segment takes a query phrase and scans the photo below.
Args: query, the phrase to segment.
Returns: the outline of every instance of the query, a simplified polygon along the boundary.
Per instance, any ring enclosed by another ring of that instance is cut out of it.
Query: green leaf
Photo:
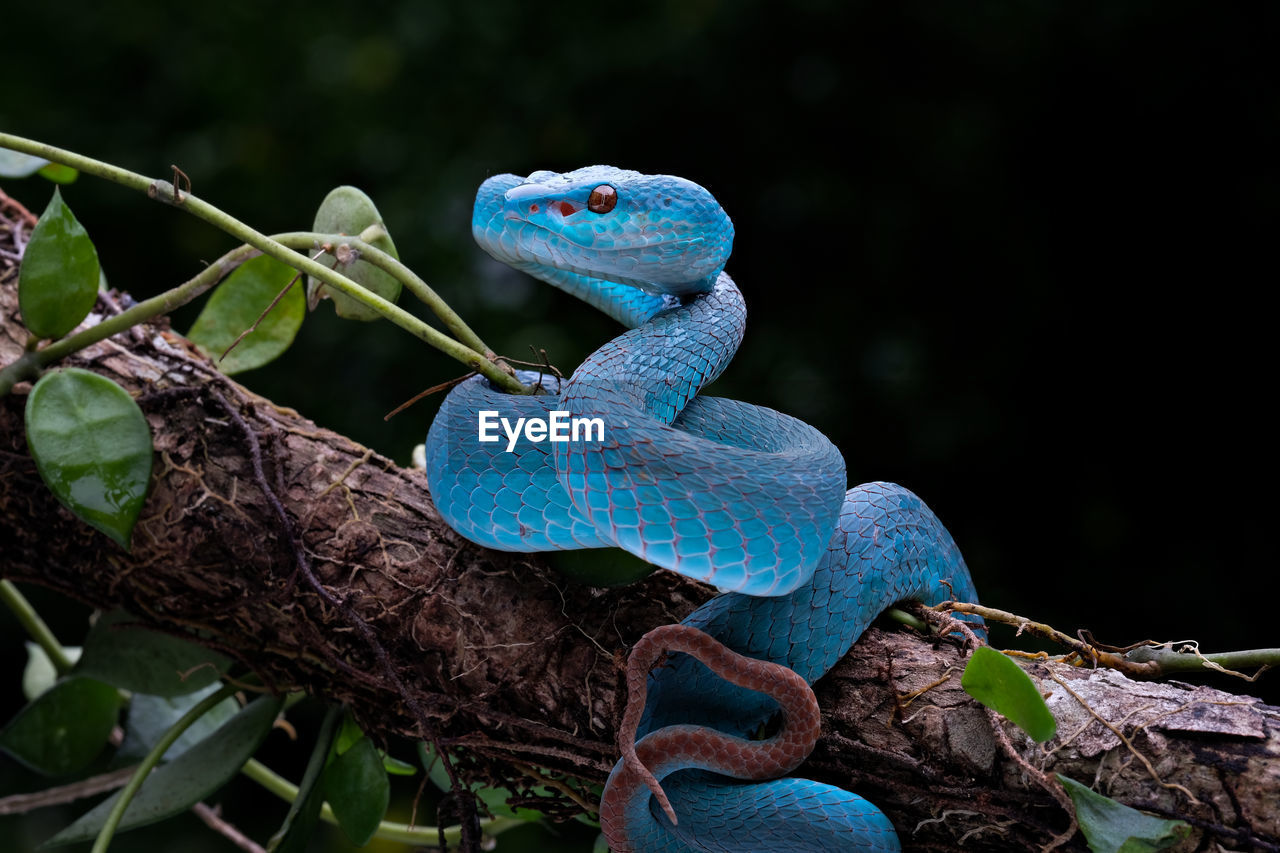
[[[40,176],[56,184],[69,184],[75,182],[79,175],[79,171],[71,167],[56,163],[50,163],[42,167],[39,171]]]
[[[28,659],[23,675],[23,695],[29,702],[51,688],[56,683],[58,676],[56,668],[43,648],[34,642],[26,641]],[[63,647],[64,654],[74,663],[81,656],[81,647]]]
[[[194,706],[222,687],[217,682],[201,690],[183,696],[169,697],[135,694],[130,702],[125,728],[125,737],[112,762],[122,766],[141,761],[172,726]],[[228,697],[192,723],[166,751],[164,761],[174,760],[215,731],[239,712],[240,706],[233,697]]]
[[[334,745],[335,755],[340,755],[345,752],[358,741],[365,737],[364,732],[349,714],[344,714],[341,726],[335,738]]]
[[[442,791],[448,792],[451,788],[451,782],[448,776],[448,772],[444,766],[443,761],[434,748],[424,742],[420,742],[417,746],[421,766],[426,770],[429,780]],[[471,787],[473,791],[477,786],[473,784]]]
[[[1056,722],[1031,678],[1009,657],[987,646],[977,648],[965,668],[961,681],[963,689],[985,706],[1001,714],[1021,728],[1037,742],[1045,742],[1056,733]]]
[[[58,338],[75,328],[88,314],[96,300],[100,268],[97,252],[87,233],[62,200],[59,190],[55,187],[53,196],[32,232],[19,272],[19,304],[25,327],[39,338]]]
[[[370,840],[385,815],[389,800],[389,781],[379,753],[369,737],[361,737],[348,749],[337,756],[326,769],[324,775],[325,796],[341,828],[351,842],[357,846],[362,846]]]
[[[616,587],[630,585],[657,571],[657,567],[623,550],[615,549],[590,549],[549,552],[548,557],[553,569],[573,581],[599,587]]]
[[[1066,776],[1055,774],[1072,799],[1081,830],[1094,853],[1145,853],[1169,848],[1187,837],[1192,829],[1185,822],[1158,818],[1143,813],[1093,791],[1088,787]]]
[[[152,461],[152,443],[149,428],[141,410],[126,391],[107,378],[77,367],[49,372],[38,381],[28,397],[25,414],[28,445],[42,479],[61,503],[83,520],[128,549],[132,530],[143,504],[150,477]]]
[[[216,362],[224,373],[231,375],[266,365],[287,350],[297,334],[305,315],[304,295],[295,283],[251,333],[244,337],[224,358],[220,358],[242,333],[251,328],[296,274],[292,268],[270,256],[258,256],[241,265],[215,290],[186,336]]]
[[[75,670],[79,674],[87,675],[129,691],[165,697],[179,696],[200,690],[219,680],[228,668],[229,659],[192,641],[155,631],[134,623],[133,617],[123,611],[114,611],[100,615],[85,640],[84,653]]]
[[[383,766],[387,773],[391,775],[404,776],[411,776],[416,775],[417,769],[414,765],[386,754],[382,752],[382,758]]]
[[[270,729],[283,704],[280,698],[263,696],[251,703],[215,732],[174,760],[157,768],[148,778],[126,810],[117,831],[121,832],[153,823],[182,812],[224,785],[255,752]],[[118,791],[45,842],[42,848],[90,840],[96,837],[119,796]]]
[[[0,748],[33,770],[46,775],[61,775],[81,770],[100,754],[116,722],[120,701],[117,691],[107,684],[88,678],[70,677],[60,682],[24,707],[0,734]]]
[[[353,186],[338,186],[326,196],[316,214],[312,231],[357,236],[372,225],[382,229],[382,234],[368,243],[398,259],[398,254],[375,205],[365,193]],[[334,291],[319,280],[309,276],[307,283],[307,303],[313,309],[323,297],[333,299],[336,313],[343,318],[366,321],[376,320],[381,316],[377,311],[345,294]],[[366,289],[391,302],[396,302],[402,285],[395,277],[362,259],[343,267],[339,271]],[[333,255],[325,254],[317,261],[332,268],[337,262]]]
[[[323,794],[323,773],[332,754],[339,720],[344,713],[341,706],[335,704],[327,710],[301,782],[298,791],[282,824],[273,835],[266,846],[267,853],[303,853],[318,821],[324,799]]]
[[[36,173],[42,168],[49,164],[48,160],[8,149],[0,149],[0,177],[11,178],[24,178]]]

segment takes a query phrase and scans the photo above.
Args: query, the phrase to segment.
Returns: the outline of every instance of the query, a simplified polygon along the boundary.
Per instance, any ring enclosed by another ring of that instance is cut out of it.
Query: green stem
[[[194,299],[212,287],[238,266],[260,253],[251,246],[244,245],[227,253],[190,280],[159,295],[143,301],[117,315],[105,319],[94,326],[82,329],[41,349],[27,352],[14,362],[0,369],[0,396],[6,395],[17,381],[36,379],[43,367],[82,349],[160,315],[168,313]]]
[[[1125,659],[1138,662],[1154,662],[1159,665],[1161,674],[1200,671],[1217,671],[1217,667],[1238,672],[1242,670],[1280,666],[1280,648],[1268,648],[1215,653],[1183,652],[1166,645],[1154,647],[1139,647],[1127,653]]]
[[[383,821],[379,825],[374,837],[408,844],[432,846],[438,844],[439,830],[433,826],[411,826],[403,823]],[[293,802],[299,795],[299,788],[255,759],[250,759],[241,769],[242,774],[255,781],[271,793],[287,802]],[[480,821],[481,829],[492,836],[524,823],[514,818],[493,818]],[[445,841],[451,845],[459,843],[461,836],[461,827],[446,827],[444,831]],[[327,802],[322,806],[321,818],[331,824],[337,825],[337,820]]]
[[[90,853],[105,853],[127,808],[151,771],[158,764],[169,747],[198,719],[224,699],[235,694],[239,688],[235,685],[228,684],[190,708],[174,725],[169,728],[142,761],[128,783],[121,791],[94,843]]]
[[[248,245],[243,245],[227,253],[208,266],[200,273],[186,282],[161,294],[138,303],[119,314],[105,319],[93,327],[58,341],[37,352],[45,365],[155,317],[167,314],[193,300],[222,280],[243,263],[258,255],[259,251]]]
[[[294,268],[314,277],[374,309],[398,326],[485,376],[499,387],[512,393],[532,393],[512,375],[487,357],[487,351],[477,351],[446,336],[397,306],[374,294],[332,269],[290,249],[189,193],[182,193],[169,182],[150,178],[85,156],[10,134],[0,133],[0,146],[57,162],[146,193],[152,199],[181,209]]]
[[[78,170],[125,186],[146,193],[154,181],[147,177],[119,167],[40,142],[0,132],[0,147],[21,152],[72,167]]]
[[[15,616],[31,638],[41,647],[49,658],[59,676],[64,675],[72,668],[73,664],[56,637],[35,609],[14,584],[7,580],[0,580],[0,599]]]
[[[0,396],[6,395],[17,381],[37,379],[42,367],[140,323],[170,312],[198,297],[227,276],[238,266],[262,252],[245,243],[221,257],[192,279],[157,296],[139,303],[123,312],[38,350],[31,350],[14,362],[0,369]],[[478,347],[489,353],[487,346],[431,288],[407,267],[388,254],[356,238],[315,232],[289,232],[271,236],[282,245],[295,249],[309,249],[318,243],[346,241],[374,265],[397,277],[419,296],[467,345],[452,354],[468,362]],[[439,334],[430,329],[426,334]]]
[[[274,235],[281,243],[295,249],[311,248],[317,242],[346,243],[358,252],[361,259],[386,272],[396,278],[422,302],[428,306],[458,340],[474,351],[489,355],[492,351],[452,308],[418,275],[392,255],[375,247],[368,240],[376,238],[371,227],[357,237],[342,235],[324,235],[302,232]],[[381,229],[376,229],[378,233],[386,233]]]
[[[486,362],[493,353],[472,329],[436,293],[428,284],[397,259],[359,238],[342,235],[311,232],[288,232],[272,236],[282,245],[295,249],[309,250],[319,243],[346,243],[358,252],[361,258],[398,279],[436,314],[459,340],[450,339],[406,312],[389,303],[408,318],[421,326],[420,330],[405,328],[458,360],[476,369],[472,362],[475,353],[484,353]],[[507,389],[517,393],[526,392],[526,388],[518,383],[519,389],[504,385]]]
[[[912,628],[926,635],[930,632],[930,626],[925,622],[914,615],[906,611],[896,607],[892,607],[884,612],[891,620]]]

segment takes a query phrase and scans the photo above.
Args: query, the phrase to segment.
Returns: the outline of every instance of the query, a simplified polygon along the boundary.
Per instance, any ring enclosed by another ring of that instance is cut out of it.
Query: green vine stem
[[[491,356],[493,352],[447,303],[419,276],[395,257],[373,246],[370,242],[386,232],[378,226],[371,226],[358,237],[342,235],[319,235],[307,232],[273,235],[282,244],[295,249],[309,249],[320,243],[347,244],[359,254],[360,258],[395,277],[435,314],[458,340],[476,352]]]
[[[467,357],[475,353],[482,353],[489,359],[496,358],[492,351],[447,303],[422,279],[408,267],[391,255],[375,247],[360,237],[309,232],[287,232],[270,237],[288,248],[306,250],[325,243],[333,245],[346,244],[357,252],[360,258],[387,272],[396,278],[421,301],[426,304],[467,349]],[[465,356],[449,352],[457,358],[465,363]],[[436,331],[427,327],[432,334]]]
[[[244,244],[219,258],[190,280],[159,295],[138,303],[117,315],[106,318],[95,325],[82,329],[43,348],[29,350],[14,362],[0,369],[0,396],[6,395],[17,381],[36,379],[44,366],[155,317],[168,313],[194,299],[215,285],[241,264],[260,253],[257,249]]]
[[[413,826],[402,823],[382,821],[374,836],[386,840],[421,846],[433,846],[439,843],[439,829],[434,826]],[[294,802],[299,795],[299,788],[255,759],[250,759],[241,770],[242,774],[252,779],[274,795],[287,802]],[[520,820],[512,818],[492,818],[480,821],[481,829],[489,835],[494,835],[523,824]],[[460,842],[461,835],[460,826],[444,828],[445,841],[452,846]],[[327,802],[322,806],[321,819],[337,826],[337,820]]]
[[[172,744],[199,718],[223,700],[234,695],[239,688],[233,684],[228,684],[190,708],[176,723],[167,730],[138,766],[137,770],[122,790],[92,846],[91,853],[105,853],[125,812],[145,780]]]
[[[73,663],[51,630],[28,600],[22,594],[13,583],[7,580],[0,580],[0,599],[15,616],[31,638],[36,642],[49,658],[59,676],[65,675],[73,667]]]
[[[1141,646],[1130,651],[1125,655],[1127,659],[1141,663],[1154,662],[1159,666],[1161,675],[1170,675],[1176,673],[1214,671],[1240,676],[1240,670],[1257,669],[1253,676],[1242,676],[1252,682],[1264,671],[1280,665],[1280,648],[1269,648],[1209,653],[1201,653],[1194,643],[1166,643],[1156,646]]]
[[[43,367],[140,323],[170,312],[200,296],[244,262],[262,253],[247,243],[219,258],[190,280],[159,295],[138,303],[127,310],[39,349],[30,349],[16,361],[0,369],[0,396],[6,395],[17,381],[36,379]],[[470,347],[485,345],[429,286],[398,260],[358,238],[314,232],[285,232],[268,238],[290,248],[307,250],[319,244],[345,242],[376,266],[398,277],[428,304],[454,332],[469,340],[456,357],[469,361],[475,353]],[[430,335],[433,343],[439,337],[456,348],[456,343],[424,325],[423,339]]]
[[[483,375],[497,386],[512,393],[531,393],[509,371],[489,358],[491,351],[459,319],[444,321],[452,328],[466,329],[464,336],[481,347],[477,349],[448,337],[392,303],[368,291],[338,272],[255,230],[192,194],[183,192],[167,181],[153,179],[113,165],[42,143],[0,132],[0,146],[62,164],[147,194],[152,199],[180,208],[266,254],[329,285],[376,310],[393,323]],[[363,252],[367,252],[371,263],[391,265],[391,257],[378,258],[376,250],[364,243]],[[433,292],[416,276],[411,276],[412,283],[406,282],[414,293]],[[396,262],[391,274],[406,268]],[[338,238],[354,245],[353,238]],[[436,296],[429,304],[442,304]]]

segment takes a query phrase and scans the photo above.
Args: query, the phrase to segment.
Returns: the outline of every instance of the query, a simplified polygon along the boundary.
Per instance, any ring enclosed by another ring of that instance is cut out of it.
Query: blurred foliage
[[[161,177],[178,163],[201,195],[267,232],[306,228],[326,191],[345,182],[369,193],[395,235],[402,259],[434,285],[494,348],[519,358],[535,344],[567,371],[615,330],[588,309],[485,258],[469,237],[473,191],[486,175],[603,163],[686,176],[711,188],[736,221],[737,247],[729,268],[745,292],[752,317],[743,349],[714,392],[774,406],[817,424],[845,451],[851,482],[889,478],[919,491],[958,537],[986,600],[1113,641],[1195,635],[1209,650],[1265,645],[1265,622],[1240,615],[1257,566],[1268,566],[1266,503],[1254,491],[1270,470],[1264,319],[1254,258],[1277,207],[1276,7],[1173,2],[904,4],[679,0],[640,4],[481,2],[213,4],[159,7],[134,1],[77,9],[32,3],[0,13],[11,77],[0,98],[0,127]],[[385,424],[381,415],[419,390],[460,373],[458,366],[384,324],[339,323],[324,304],[283,359],[243,378],[261,392],[406,463],[435,409],[425,403]],[[225,237],[169,209],[85,177],[62,189],[93,236],[110,283],[143,297],[185,279],[231,245]],[[5,182],[5,190],[39,211],[51,187],[37,178]]]

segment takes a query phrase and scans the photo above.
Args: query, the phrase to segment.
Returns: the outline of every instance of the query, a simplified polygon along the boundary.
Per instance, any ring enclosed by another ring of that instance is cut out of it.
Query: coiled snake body
[[[827,439],[805,423],[762,407],[697,394],[725,368],[742,339],[746,313],[740,293],[723,270],[734,238],[731,221],[707,191],[683,179],[595,166],[563,174],[497,175],[481,185],[474,208],[473,231],[480,245],[497,258],[585,300],[630,328],[598,350],[550,394],[521,396],[499,393],[478,377],[456,387],[442,405],[425,442],[429,486],[444,519],[463,535],[490,548],[525,551],[619,546],[652,563],[728,589],[677,625],[651,632],[633,650],[628,714],[619,739],[625,751],[606,786],[600,820],[613,851],[898,850],[897,838],[885,815],[859,796],[829,785],[789,778],[742,784],[788,773],[806,757],[818,735],[817,704],[808,686],[836,663],[879,612],[900,599],[977,601],[968,571],[950,535],[918,497],[893,483],[869,483],[845,492],[844,460]],[[514,440],[480,441],[478,418],[486,410],[514,422],[558,412],[601,419],[604,433],[567,441],[532,441],[527,431]],[[768,739],[751,740],[782,710],[783,725]],[[675,653],[649,674],[664,650]],[[629,730],[641,738],[632,752]]]

